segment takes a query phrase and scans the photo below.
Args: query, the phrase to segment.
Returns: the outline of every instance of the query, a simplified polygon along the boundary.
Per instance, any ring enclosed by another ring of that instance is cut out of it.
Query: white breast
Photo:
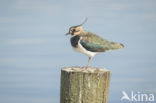
[[[89,56],[90,57],[92,57],[96,55],[98,53],[94,52],[91,52],[87,50],[80,44],[80,40],[79,39],[78,46],[77,48],[73,47],[74,50],[80,52]]]

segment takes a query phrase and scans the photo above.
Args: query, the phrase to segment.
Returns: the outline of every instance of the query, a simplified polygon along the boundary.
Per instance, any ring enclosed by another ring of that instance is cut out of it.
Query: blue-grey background
[[[0,0],[0,103],[59,103],[60,81],[60,73],[61,67],[76,66],[83,66],[87,65],[88,57],[82,54],[73,51],[70,44],[70,36],[66,36],[63,34],[67,33],[70,26],[78,25],[84,21],[85,17],[88,17],[88,21],[83,27],[84,29],[97,34],[108,40],[120,42],[124,44],[125,48],[121,50],[113,51],[98,55],[92,60],[92,66],[100,67],[109,69],[112,73],[111,78],[109,98],[109,103],[123,103],[120,99],[122,95],[122,91],[129,93],[133,90],[135,92],[139,91],[143,93],[147,92],[150,93],[156,93],[156,40],[156,0],[108,0],[110,1],[102,0]]]

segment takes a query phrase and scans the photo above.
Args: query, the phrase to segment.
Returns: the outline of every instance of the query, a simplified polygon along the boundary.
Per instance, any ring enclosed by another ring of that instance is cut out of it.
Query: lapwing
[[[73,26],[69,28],[69,32],[65,34],[68,35],[70,34],[72,36],[70,40],[71,42],[72,47],[74,50],[85,54],[89,57],[88,62],[87,68],[90,67],[90,62],[91,60],[96,54],[103,53],[109,50],[113,50],[120,49],[124,47],[124,45],[120,43],[108,41],[109,40],[104,39],[97,35],[91,32],[89,32],[85,30],[83,30],[82,25],[88,20],[86,19],[82,24],[75,26]]]

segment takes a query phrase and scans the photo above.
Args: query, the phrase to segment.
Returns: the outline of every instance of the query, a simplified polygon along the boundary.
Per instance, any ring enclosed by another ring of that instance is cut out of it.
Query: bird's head
[[[82,30],[82,25],[87,21],[87,17],[84,22],[82,24],[75,26],[73,26],[69,28],[69,32],[65,34],[68,35],[69,35],[69,34],[73,36],[79,35],[83,29]]]
[[[65,35],[69,35],[69,34],[73,36],[78,35],[79,35],[82,29],[82,26],[80,25],[76,26],[73,26],[69,28],[69,32]]]

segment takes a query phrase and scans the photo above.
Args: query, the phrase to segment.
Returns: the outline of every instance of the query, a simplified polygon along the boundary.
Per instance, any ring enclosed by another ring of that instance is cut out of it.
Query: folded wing
[[[90,51],[95,52],[104,52],[108,50],[119,49],[124,47],[122,44],[114,42],[110,42],[104,39],[103,39],[100,37],[92,33],[88,32],[86,35],[82,35],[81,38],[80,42],[83,47]]]

